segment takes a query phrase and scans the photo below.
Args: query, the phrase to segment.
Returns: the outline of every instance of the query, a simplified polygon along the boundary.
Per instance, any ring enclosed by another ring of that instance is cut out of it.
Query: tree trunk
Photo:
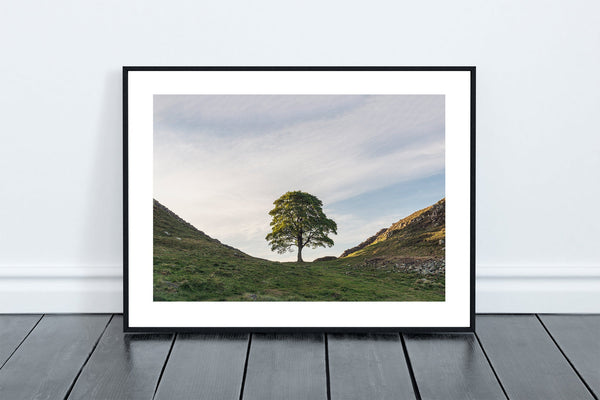
[[[297,238],[297,245],[298,249],[297,256],[297,262],[303,262],[302,256],[301,252],[302,252],[303,245],[302,238],[302,233],[300,233]]]

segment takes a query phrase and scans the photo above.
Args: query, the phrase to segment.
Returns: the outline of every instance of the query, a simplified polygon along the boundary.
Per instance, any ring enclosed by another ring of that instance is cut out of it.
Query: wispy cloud
[[[162,96],[158,94],[155,101],[155,126],[160,127],[168,127],[189,130],[200,129],[206,134],[212,133],[220,136],[241,133],[245,135],[277,129],[311,120],[329,119],[347,112],[359,106],[366,101],[367,96],[292,96],[258,95],[228,96],[196,95]]]
[[[444,172],[444,96],[155,96],[154,169],[154,195],[168,207],[208,234],[253,255],[289,261],[295,257],[271,253],[264,238],[269,231],[269,211],[274,200],[289,190],[303,190],[318,196],[338,219],[339,238],[360,236],[359,242],[380,228],[397,220],[402,215],[389,215],[390,210],[383,209],[365,221],[360,206],[337,212],[334,204],[389,187],[428,178]],[[336,240],[335,249],[307,252],[306,258],[323,253],[338,254],[346,248],[348,240]]]

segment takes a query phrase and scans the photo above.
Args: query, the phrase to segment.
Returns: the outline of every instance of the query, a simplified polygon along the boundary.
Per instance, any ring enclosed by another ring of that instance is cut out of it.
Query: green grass
[[[155,240],[154,259],[154,301],[368,301],[444,301],[444,275],[426,275],[394,271],[391,266],[379,265],[366,266],[360,257],[313,263],[275,262],[250,257],[238,252],[232,257],[232,249],[207,246],[204,241],[189,238],[163,237],[157,236]],[[424,278],[431,281],[425,284],[418,282]]]
[[[283,263],[255,258],[223,244],[199,231],[159,204],[155,202],[154,217],[154,301],[445,301],[444,274],[428,275],[399,271],[392,267],[394,260],[378,258],[378,262],[370,262],[370,255],[341,258],[336,260],[304,263],[288,262]]]
[[[388,255],[393,254],[398,257],[433,257],[440,258],[444,256],[444,245],[440,243],[440,239],[444,239],[445,232],[445,228],[438,231],[428,232],[415,232],[403,231],[397,234],[394,240],[385,240],[374,243],[349,255],[348,258],[359,256],[369,256]]]

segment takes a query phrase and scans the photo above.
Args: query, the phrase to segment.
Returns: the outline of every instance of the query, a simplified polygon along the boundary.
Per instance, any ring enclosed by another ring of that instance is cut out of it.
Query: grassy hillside
[[[423,275],[406,267],[412,265],[413,259],[400,260],[396,263],[381,263],[373,262],[370,254],[355,254],[349,257],[326,261],[317,261],[310,263],[280,263],[253,257],[208,236],[188,223],[156,201],[154,205],[154,301],[444,301],[444,274]]]
[[[382,230],[359,245],[344,252],[341,257],[379,257],[389,259],[401,257],[411,257],[440,259],[444,257],[445,249],[445,198],[433,205],[418,211]]]

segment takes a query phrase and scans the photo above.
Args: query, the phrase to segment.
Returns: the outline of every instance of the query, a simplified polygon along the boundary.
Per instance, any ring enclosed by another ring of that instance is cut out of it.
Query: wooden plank
[[[77,381],[68,399],[73,400],[93,399],[116,400],[124,399],[137,400],[151,400],[153,396],[173,340],[173,335],[165,334],[123,334],[123,317],[119,315],[113,318]]]
[[[512,400],[525,399],[529,400],[540,399],[566,400],[581,399],[592,399],[593,397],[560,352],[537,318],[532,315],[490,315],[477,317],[476,332],[488,357],[508,396]]]
[[[215,400],[239,400],[248,346],[249,334],[178,334],[156,394],[156,400],[210,399]]]
[[[600,399],[600,315],[538,315],[543,323],[561,349],[587,384],[589,389]]]
[[[290,400],[327,399],[327,387],[324,334],[254,334],[252,339],[246,375],[243,400],[279,400],[283,399]]]
[[[458,400],[469,399],[480,399],[493,400],[506,398],[474,334],[432,334],[422,335],[408,334],[404,336],[408,355],[422,400],[435,399],[454,399]]]
[[[42,315],[10,315],[0,315],[0,368],[1,368],[33,328],[40,319]]]
[[[395,333],[387,333],[385,334],[328,334],[329,371],[331,399],[363,400],[368,399],[374,400],[381,399],[414,399],[415,395],[412,384],[401,341],[399,335]]]
[[[94,347],[110,319],[110,315],[45,315],[19,348],[0,371],[0,399],[47,400],[64,399],[75,379]]]

